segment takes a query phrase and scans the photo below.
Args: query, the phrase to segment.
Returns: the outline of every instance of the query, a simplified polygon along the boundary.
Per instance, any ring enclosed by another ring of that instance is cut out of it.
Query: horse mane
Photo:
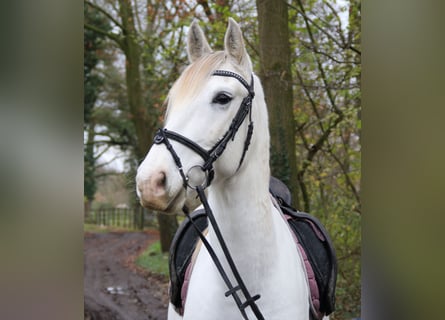
[[[203,83],[205,83],[210,77],[213,71],[219,68],[224,62],[226,58],[224,51],[217,51],[203,56],[187,67],[173,85],[169,93],[166,101],[167,107],[166,117],[167,117],[170,109],[176,99],[180,98],[181,103],[174,105],[179,105],[183,106],[186,105],[195,98],[202,90]]]

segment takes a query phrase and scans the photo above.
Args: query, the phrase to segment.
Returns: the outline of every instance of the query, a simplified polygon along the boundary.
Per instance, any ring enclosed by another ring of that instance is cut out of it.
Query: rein
[[[219,243],[222,249],[227,262],[236,280],[236,285],[233,285],[228,276],[215,252],[203,234],[198,228],[190,217],[188,209],[184,206],[183,211],[195,229],[229,290],[225,293],[225,297],[232,296],[244,319],[248,319],[245,309],[250,306],[257,319],[265,320],[255,301],[259,299],[260,295],[256,295],[252,296],[245,285],[238,271],[225,242],[215,218],[206,198],[204,191],[211,183],[214,176],[213,163],[221,156],[230,140],[233,141],[238,130],[249,114],[249,120],[248,131],[245,139],[243,152],[239,162],[238,170],[241,166],[250,143],[253,131],[253,122],[251,116],[252,101],[254,97],[254,84],[253,76],[252,74],[250,86],[245,79],[238,74],[233,72],[222,70],[215,70],[212,75],[217,76],[232,77],[238,80],[247,90],[248,94],[243,100],[229,128],[220,140],[208,151],[203,148],[196,143],[180,134],[166,129],[159,129],[154,138],[154,143],[159,144],[163,143],[171,154],[181,176],[183,180],[183,185],[185,189],[190,188],[196,191],[203,205],[208,218],[213,228]],[[169,140],[177,141],[195,152],[204,160],[204,164],[191,167],[185,175],[180,158],[174,149]],[[190,177],[193,173],[201,175],[202,180],[191,181]],[[238,294],[239,289],[243,294],[246,300],[242,302]]]

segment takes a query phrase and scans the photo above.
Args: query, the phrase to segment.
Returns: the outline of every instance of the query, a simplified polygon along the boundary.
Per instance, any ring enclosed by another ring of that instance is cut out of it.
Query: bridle
[[[238,130],[249,114],[249,122],[247,134],[245,139],[243,152],[238,165],[238,170],[241,166],[250,143],[253,131],[253,123],[251,114],[252,102],[254,95],[254,80],[252,75],[250,84],[240,75],[231,71],[221,70],[217,70],[212,73],[212,76],[216,76],[231,77],[236,79],[248,90],[248,95],[244,97],[239,108],[228,129],[223,136],[210,150],[206,150],[196,143],[188,138],[180,134],[165,128],[158,130],[154,138],[154,144],[164,144],[172,156],[183,181],[183,185],[185,189],[190,188],[196,191],[204,207],[205,211],[212,226],[231,270],[236,281],[235,285],[231,282],[218,257],[204,235],[199,229],[189,214],[188,208],[184,206],[183,212],[189,219],[209,253],[225,283],[229,290],[225,294],[226,298],[231,295],[235,301],[244,319],[248,319],[245,309],[250,306],[257,319],[265,320],[255,301],[259,299],[260,295],[251,296],[240,275],[232,258],[209,205],[204,191],[212,182],[214,175],[214,171],[213,164],[223,153],[230,140],[233,141]],[[203,165],[197,165],[190,168],[185,175],[180,158],[171,144],[170,140],[176,141],[192,150],[200,156],[204,161]],[[242,302],[238,294],[239,289],[243,294],[246,300]],[[199,176],[203,179],[189,179],[194,174]]]
[[[254,97],[254,83],[252,74],[250,86],[243,77],[236,73],[224,70],[215,70],[212,75],[217,76],[232,77],[238,80],[248,91],[248,95],[243,99],[239,108],[229,128],[223,136],[210,150],[206,150],[193,141],[182,135],[164,128],[157,131],[154,140],[154,144],[159,144],[164,143],[172,155],[176,165],[183,180],[184,188],[189,187],[193,189],[197,186],[194,184],[190,185],[189,176],[191,170],[200,169],[206,175],[201,184],[205,188],[209,186],[214,177],[213,164],[223,153],[229,141],[234,139],[239,128],[249,113],[249,125],[242,156],[240,160],[238,168],[240,167],[243,161],[249,145],[253,131],[253,122],[251,118],[251,111],[252,101]],[[169,139],[176,141],[182,144],[197,153],[204,161],[203,166],[194,166],[190,168],[188,173],[185,174],[179,157],[169,141]]]

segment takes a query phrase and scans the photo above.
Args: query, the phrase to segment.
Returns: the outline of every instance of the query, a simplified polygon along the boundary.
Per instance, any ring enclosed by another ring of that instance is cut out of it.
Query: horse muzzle
[[[156,210],[163,211],[167,209],[169,205],[170,201],[170,197],[167,191],[166,186],[166,174],[162,171],[155,172],[147,177],[143,177],[138,174],[136,178],[137,188],[137,193],[139,197],[141,205],[144,207]]]

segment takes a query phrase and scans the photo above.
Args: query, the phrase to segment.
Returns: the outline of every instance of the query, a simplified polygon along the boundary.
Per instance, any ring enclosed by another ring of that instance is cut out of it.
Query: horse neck
[[[254,163],[246,161],[244,169],[239,171],[237,175],[219,183],[209,190],[209,202],[214,212],[216,218],[222,229],[229,233],[238,232],[246,235],[245,228],[258,228],[258,231],[267,224],[267,220],[271,212],[271,203],[268,189],[269,177],[269,168],[265,168]]]
[[[263,126],[255,127],[255,133],[243,164],[235,175],[225,180],[220,181],[209,189],[209,203],[213,211],[218,224],[230,250],[236,256],[238,251],[241,256],[248,258],[249,254],[258,257],[258,253],[267,257],[267,247],[272,251],[276,251],[273,246],[276,242],[274,236],[272,218],[272,212],[273,208],[269,193],[269,179],[270,175],[269,158],[269,136],[266,118]],[[216,243],[216,238],[211,228],[209,234],[212,243]],[[254,124],[262,124],[259,120]]]

